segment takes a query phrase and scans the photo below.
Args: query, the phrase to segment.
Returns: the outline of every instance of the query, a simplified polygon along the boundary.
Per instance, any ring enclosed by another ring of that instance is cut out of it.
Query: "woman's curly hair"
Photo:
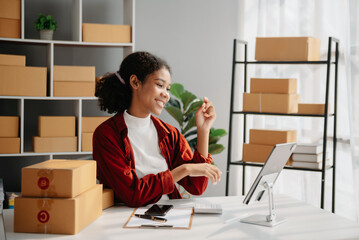
[[[101,110],[107,111],[109,113],[122,113],[130,106],[132,95],[132,90],[129,81],[131,75],[136,75],[139,80],[144,83],[148,75],[165,67],[170,73],[170,68],[166,62],[158,57],[148,52],[135,52],[127,56],[122,62],[119,71],[117,72],[125,82],[125,84],[122,83],[115,73],[108,73],[97,82],[95,96],[98,97]]]

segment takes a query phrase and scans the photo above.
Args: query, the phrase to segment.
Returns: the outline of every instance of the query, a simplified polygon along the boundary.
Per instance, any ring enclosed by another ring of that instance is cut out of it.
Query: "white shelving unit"
[[[92,157],[92,152],[81,152],[81,124],[84,113],[84,108],[96,108],[98,112],[97,97],[53,97],[53,70],[55,63],[56,55],[55,49],[62,47],[71,48],[84,48],[93,49],[98,48],[123,49],[123,57],[135,51],[135,0],[123,0],[123,9],[117,13],[122,14],[123,20],[118,24],[131,25],[131,33],[132,43],[104,43],[82,42],[82,29],[84,5],[88,2],[81,0],[72,0],[72,21],[71,40],[50,40],[30,39],[26,38],[26,27],[25,23],[27,11],[27,3],[30,4],[32,0],[21,0],[21,39],[7,38],[0,38],[0,53],[13,54],[22,54],[17,51],[13,53],[4,48],[9,45],[31,48],[40,48],[45,49],[46,53],[42,59],[44,63],[42,67],[47,67],[47,97],[41,97],[5,96],[0,96],[0,115],[17,115],[20,119],[19,133],[20,141],[20,153],[16,154],[0,154],[0,168],[3,161],[12,157],[20,158],[33,157],[40,157],[44,160],[69,156],[70,157]],[[49,106],[49,104],[55,107],[48,107],[52,110],[50,115],[54,115],[56,106],[60,105],[68,115],[76,116],[77,126],[78,148],[78,152],[62,152],[34,153],[32,149],[32,139],[37,133],[31,125],[37,126],[37,122],[34,118],[38,109],[45,105]],[[53,1],[57,4],[62,4],[62,0]],[[36,54],[36,58],[41,58],[40,54]],[[100,22],[104,24],[112,24],[114,23]],[[28,114],[34,109],[34,113]],[[28,115],[32,115],[32,121]],[[86,60],[91,62],[91,58]],[[97,2],[101,4],[102,0]],[[48,2],[45,4],[52,4]],[[62,16],[65,18],[69,16]],[[65,64],[55,64],[59,65]]]

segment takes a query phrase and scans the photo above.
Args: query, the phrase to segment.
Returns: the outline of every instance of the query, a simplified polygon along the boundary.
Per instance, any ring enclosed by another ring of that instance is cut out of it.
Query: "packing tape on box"
[[[262,112],[261,103],[261,95],[263,94],[259,93],[259,112]]]
[[[38,172],[38,177],[37,186],[40,188],[41,192],[41,196],[44,197],[50,196],[55,197],[57,196],[54,182],[55,183],[53,170],[49,169],[44,169],[39,171]]]
[[[38,210],[36,218],[37,220],[37,231],[39,232],[46,233],[51,232],[51,224],[49,224],[49,223],[51,216],[51,205],[52,205],[54,200],[50,199],[42,199],[37,201],[37,208]]]

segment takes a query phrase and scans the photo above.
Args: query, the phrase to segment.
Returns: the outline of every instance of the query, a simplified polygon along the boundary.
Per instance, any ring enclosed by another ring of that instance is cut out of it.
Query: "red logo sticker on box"
[[[49,179],[46,177],[40,177],[38,181],[38,187],[43,190],[47,189],[49,186]]]
[[[39,212],[37,216],[38,221],[42,223],[44,223],[48,222],[50,217],[49,213],[45,210],[43,210]]]

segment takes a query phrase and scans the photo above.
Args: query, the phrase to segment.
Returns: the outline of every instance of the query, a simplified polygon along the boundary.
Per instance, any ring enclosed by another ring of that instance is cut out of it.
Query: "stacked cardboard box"
[[[20,153],[20,146],[19,129],[19,117],[17,116],[0,116],[0,154],[5,154]]]
[[[119,25],[101,24],[87,23],[83,23],[82,26],[82,38],[84,42],[96,42],[119,43],[131,43],[131,26],[129,25]]]
[[[0,0],[0,37],[13,38],[20,38],[21,36],[21,0]]]
[[[111,117],[105,117],[96,116],[92,117],[82,117],[82,127],[81,132],[82,136],[81,147],[81,151],[85,152],[88,151],[92,151],[92,139],[93,133],[97,127],[98,126],[103,122],[110,118]]]
[[[298,114],[311,114],[324,115],[325,113],[325,104],[321,104],[305,103],[299,103],[298,106]],[[328,103],[328,113],[331,113],[330,103],[329,105]]]
[[[293,163],[292,161],[292,166],[296,167],[309,168],[320,169],[322,168],[323,152],[323,145],[321,144],[297,144],[296,148],[293,153],[292,155]],[[326,161],[326,165],[329,165],[329,162],[328,153],[326,153],[327,158]]]
[[[54,66],[53,78],[54,82],[54,97],[94,97],[95,93],[95,66]]]
[[[297,90],[297,79],[275,79],[255,78],[251,78],[250,89],[250,93],[243,93],[243,111],[254,112],[261,112],[284,113],[298,113],[298,108],[299,96],[300,95],[296,94]]]
[[[296,142],[296,130],[276,130],[254,129],[250,129],[249,142],[248,144],[246,143],[243,144],[243,162],[257,162],[264,163],[267,159],[271,152],[273,148],[276,144]],[[289,162],[286,164],[290,164],[290,160]]]
[[[26,67],[25,64],[26,58],[22,55],[18,55],[0,54],[0,95],[9,96],[46,96],[46,79],[47,69],[43,67]]]
[[[257,37],[256,40],[255,59],[259,61],[320,61],[320,39],[315,38],[311,37]]]
[[[76,120],[75,116],[39,116],[38,121],[38,136],[33,136],[33,146],[34,152],[77,152],[77,138],[75,133],[76,125]]]
[[[69,234],[75,234],[92,222],[102,214],[102,184],[96,184],[96,162],[92,160],[50,160],[22,168],[22,196],[15,198],[14,221],[14,232],[46,233]]]

